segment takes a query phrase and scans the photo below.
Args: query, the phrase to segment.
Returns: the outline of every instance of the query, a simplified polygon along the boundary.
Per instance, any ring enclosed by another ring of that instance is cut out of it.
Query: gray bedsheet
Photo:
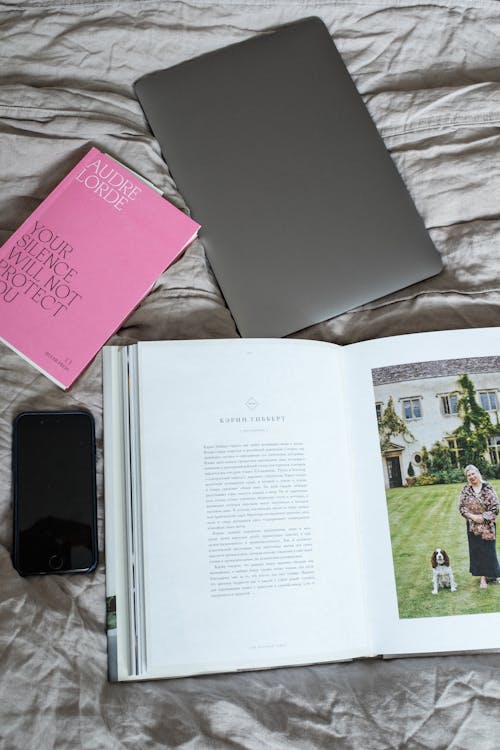
[[[164,189],[172,201],[184,207],[133,94],[132,82],[144,73],[245,38],[258,31],[308,15],[319,15],[326,22],[445,261],[445,271],[435,278],[300,333],[302,337],[345,343],[397,333],[500,324],[500,156],[500,3],[480,0],[326,2],[161,0],[0,2],[0,242],[4,242],[92,143],[110,153]],[[0,351],[0,745],[1,749],[52,748],[242,748],[249,750],[296,748],[496,748],[500,746],[500,655],[471,655],[349,663],[116,686],[107,683],[104,620],[105,551],[103,545],[101,363],[99,356],[68,393],[64,393],[2,345]],[[13,569],[10,558],[12,521],[10,463],[12,417],[23,408],[55,408],[87,406],[96,417],[98,440],[99,524],[100,565],[95,575],[21,579]],[[162,276],[152,292],[114,337],[114,343],[142,339],[236,337],[234,325],[205,259],[202,244],[197,240],[180,260]]]

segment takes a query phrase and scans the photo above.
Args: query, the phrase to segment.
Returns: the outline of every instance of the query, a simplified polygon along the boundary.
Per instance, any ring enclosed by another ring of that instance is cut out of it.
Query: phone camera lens
[[[60,555],[54,554],[49,559],[49,566],[51,569],[56,571],[61,569],[63,565],[64,561]]]

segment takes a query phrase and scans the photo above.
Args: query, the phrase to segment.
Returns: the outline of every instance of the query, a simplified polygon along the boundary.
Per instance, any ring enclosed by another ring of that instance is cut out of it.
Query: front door
[[[399,456],[386,458],[388,475],[389,479],[389,488],[401,487],[403,483],[402,480],[401,468]]]

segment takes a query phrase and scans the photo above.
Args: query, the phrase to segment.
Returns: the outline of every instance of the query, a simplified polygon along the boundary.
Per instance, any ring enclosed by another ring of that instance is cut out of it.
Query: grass
[[[500,611],[500,585],[489,584],[487,589],[479,590],[479,577],[473,577],[469,572],[469,560],[465,521],[458,511],[461,484],[450,484],[419,487],[406,487],[387,490],[387,500],[399,611],[400,618],[412,618],[483,613]],[[448,589],[440,589],[438,595],[432,595],[432,581],[431,554],[436,547],[442,547],[448,552],[457,584],[457,591],[452,592]],[[492,480],[492,484],[500,497],[500,480]]]

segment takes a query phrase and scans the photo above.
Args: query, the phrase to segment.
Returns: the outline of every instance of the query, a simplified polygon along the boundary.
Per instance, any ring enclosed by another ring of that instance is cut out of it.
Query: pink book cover
[[[58,185],[0,249],[0,339],[64,389],[68,388],[130,313],[148,293],[155,281],[197,235],[199,225],[171,204],[128,169],[94,147],[87,154]]]

